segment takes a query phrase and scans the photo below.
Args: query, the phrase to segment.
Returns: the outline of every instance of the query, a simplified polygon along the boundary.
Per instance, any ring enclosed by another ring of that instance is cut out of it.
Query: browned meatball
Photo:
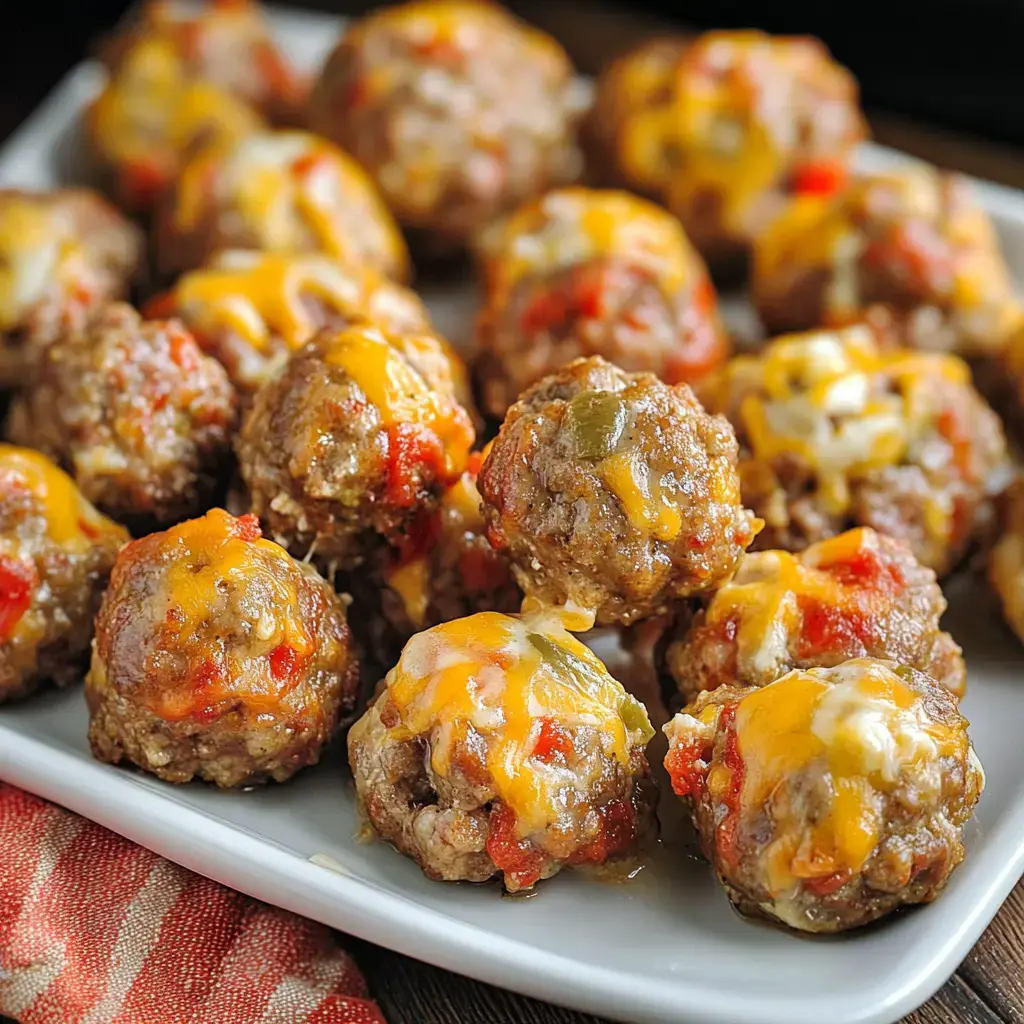
[[[329,141],[300,130],[250,132],[240,139],[222,139],[204,147],[184,165],[175,186],[162,203],[156,223],[155,244],[157,269],[164,275],[171,275],[200,266],[221,249],[250,249],[268,252],[319,253],[380,271],[399,280],[407,279],[409,267],[405,244],[392,217],[365,171],[350,157]]]
[[[753,259],[753,291],[758,311],[769,332],[806,330],[823,325],[844,325],[870,319],[909,347],[949,351],[968,356],[997,353],[1005,346],[1009,331],[1022,317],[990,217],[973,200],[967,182],[958,177],[923,166],[892,173],[857,177],[845,186],[837,179],[834,191],[821,190],[795,198],[789,209],[755,240]]]
[[[564,867],[634,860],[653,821],[645,748],[653,733],[643,706],[626,692],[591,651],[548,616],[516,617],[482,613],[434,627],[411,638],[378,699],[348,733],[349,756],[360,806],[377,832],[436,880],[482,882],[500,873],[507,891],[527,890]]]
[[[99,513],[80,493],[71,479],[38,452],[0,444],[0,702],[26,696],[48,682],[62,687],[79,679],[87,662],[95,613],[119,548],[130,539],[124,529]]]
[[[676,637],[667,648],[666,667],[685,701],[694,701],[700,692],[723,685],[764,686],[794,668],[831,667],[856,656],[888,659],[923,671],[961,697],[966,684],[966,668],[959,646],[938,624],[947,606],[933,571],[920,565],[904,543],[860,527],[816,543],[797,556],[784,551],[748,552],[735,576],[712,596],[706,608],[680,618]]]
[[[680,218],[690,238],[715,271],[745,256],[750,243],[780,210],[790,192],[830,180],[847,164],[853,147],[867,132],[858,108],[856,83],[847,71],[832,61],[823,44],[811,38],[769,36],[757,31],[715,31],[691,41],[661,38],[645,43],[618,60],[601,76],[587,131],[593,165],[602,183],[624,185],[661,200]]]
[[[698,830],[704,851],[733,903],[744,912],[768,916],[801,931],[834,932],[870,923],[903,905],[933,901],[964,856],[964,828],[982,792],[984,777],[953,694],[928,676],[908,666],[866,658],[808,671],[796,670],[761,688],[722,687],[703,694],[665,727],[671,747],[664,763]]]
[[[677,220],[662,209],[626,193],[573,187],[554,191],[520,209],[487,240],[485,266],[486,294],[477,329],[480,351],[477,368],[485,410],[499,419],[527,387],[576,358],[597,354],[629,371],[650,371],[667,383],[694,382],[724,362],[730,347],[718,317],[716,297],[702,260],[691,248]]]
[[[329,59],[311,98],[310,125],[348,150],[367,168],[401,223],[418,234],[417,241],[436,251],[459,247],[501,213],[548,188],[576,179],[583,163],[575,142],[576,124],[582,111],[569,60],[555,40],[521,23],[497,4],[467,0],[421,0],[381,9],[353,23]]]
[[[167,523],[204,510],[231,459],[231,434],[237,417],[233,392],[223,368],[199,349],[191,335],[176,321],[143,321],[131,307],[118,303],[103,309],[83,333],[65,337],[48,348],[33,384],[14,402],[7,430],[11,439],[37,447],[68,468],[88,498],[116,518],[139,523]]]
[[[597,357],[575,362],[529,389],[509,412],[481,470],[479,482],[492,544],[508,553],[517,579],[528,596],[548,605],[572,604],[595,613],[598,625],[627,624],[662,611],[673,600],[715,588],[731,575],[760,525],[740,504],[735,437],[724,419],[707,415],[686,384],[669,387],[650,374],[628,374]]]
[[[320,254],[266,253],[249,250],[230,250],[219,253],[202,267],[182,276],[171,290],[153,300],[145,309],[151,315],[179,317],[194,334],[200,345],[224,365],[234,385],[245,400],[280,370],[290,353],[299,350],[322,328],[338,328],[365,318],[390,331],[429,332],[431,323],[424,305],[412,291],[371,270]]]
[[[115,77],[143,46],[151,49],[150,65],[154,79],[164,75],[191,81],[205,81],[241,99],[275,121],[291,121],[296,117],[305,92],[304,84],[274,41],[260,5],[252,0],[209,0],[193,17],[163,0],[148,0],[137,19],[105,45],[101,57]]]
[[[20,385],[41,351],[63,333],[80,329],[95,310],[108,300],[124,297],[142,257],[142,234],[97,194],[85,189],[65,189],[38,193],[9,189],[0,191],[0,264],[4,271],[0,279],[0,383]]]
[[[336,332],[326,331],[289,359],[283,371],[260,389],[245,420],[237,445],[241,474],[249,490],[253,510],[264,520],[274,537],[299,556],[313,555],[331,568],[352,568],[380,547],[381,539],[397,545],[422,515],[436,509],[441,493],[462,474],[475,436],[470,418],[455,398],[450,350],[431,335],[388,334],[370,325],[356,325]]]
[[[522,594],[516,583],[505,555],[494,549],[487,537],[477,480],[483,454],[474,452],[466,472],[443,493],[436,511],[424,517],[404,539],[399,549],[387,552],[382,577],[384,587],[381,599],[382,613],[404,641],[418,630],[482,611],[516,612],[522,603]]]
[[[95,757],[114,764],[127,760],[169,782],[184,783],[196,776],[228,788],[274,779],[283,782],[306,765],[315,764],[340,723],[354,706],[358,674],[342,601],[316,572],[261,536],[255,516],[235,518],[218,508],[202,517],[131,543],[119,556],[97,620],[92,665],[85,685],[90,714],[89,737]]]
[[[1002,497],[1002,533],[989,554],[987,570],[988,580],[1000,601],[1005,621],[1024,644],[1024,478],[1018,478]]]
[[[944,576],[957,564],[973,540],[991,530],[993,497],[1005,484],[1008,468],[1005,440],[999,419],[972,387],[969,368],[956,356],[879,347],[867,326],[778,337],[756,355],[737,357],[700,391],[708,409],[728,415],[739,440],[743,501],[766,521],[756,546],[799,551],[812,542],[861,524],[906,541],[919,561]]]

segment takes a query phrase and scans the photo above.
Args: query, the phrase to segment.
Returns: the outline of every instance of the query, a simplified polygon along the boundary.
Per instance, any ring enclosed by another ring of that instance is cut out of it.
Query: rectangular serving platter
[[[220,792],[198,784],[178,788],[92,761],[86,739],[87,715],[80,689],[46,694],[0,711],[0,778],[62,804],[195,871],[266,901],[422,960],[536,997],[637,1024],[689,1021],[699,1024],[889,1024],[921,1004],[950,976],[1024,871],[1024,794],[1020,734],[1024,718],[1024,656],[979,576],[967,570],[945,587],[952,606],[945,623],[965,649],[970,671],[964,707],[989,782],[968,833],[969,856],[940,900],[852,935],[812,940],[740,919],[686,838],[679,806],[669,797],[662,801],[663,840],[650,863],[628,884],[601,883],[567,871],[544,885],[532,900],[504,900],[497,886],[448,885],[426,881],[416,866],[383,844],[361,841],[341,743],[331,748],[323,763],[287,784],[248,792]],[[70,73],[0,151],[0,184],[40,188],[80,181],[79,114],[104,81],[96,64],[83,63]],[[272,9],[270,15],[282,45],[300,67],[314,70],[337,36],[342,21],[325,15]],[[1017,280],[1024,279],[1024,194],[979,181],[976,192],[995,220]],[[475,300],[472,284],[462,282],[425,293],[439,328],[457,343],[466,341]],[[859,160],[873,169],[905,159],[892,151],[865,145]],[[731,304],[730,317],[740,328],[752,318],[741,302]]]

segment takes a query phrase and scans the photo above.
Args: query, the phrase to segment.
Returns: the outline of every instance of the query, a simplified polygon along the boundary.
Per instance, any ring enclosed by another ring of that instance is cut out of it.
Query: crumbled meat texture
[[[402,224],[415,232],[418,245],[438,253],[458,247],[502,212],[551,187],[576,179],[583,162],[576,144],[576,125],[582,114],[569,61],[559,47],[490,4],[459,4],[459,28],[448,38],[442,38],[446,4],[406,4],[357,22],[330,57],[311,97],[311,127],[337,142],[367,167]],[[423,38],[424,26],[434,19],[435,45]],[[415,7],[423,13],[415,23],[404,14]]]
[[[314,764],[355,705],[359,671],[342,600],[312,568],[294,560],[253,552],[242,565],[217,583],[218,599],[198,628],[189,633],[169,631],[179,597],[169,589],[168,578],[182,554],[166,534],[153,534],[127,547],[116,565],[96,623],[96,640],[85,692],[90,712],[89,738],[95,757],[111,763],[130,762],[168,782],[183,783],[195,777],[229,788],[272,780],[283,782],[304,766]],[[294,598],[298,616],[312,643],[308,655],[285,665],[292,678],[273,698],[245,693],[254,662],[273,655],[263,637],[277,624],[282,590]],[[206,706],[210,672],[207,665],[239,665],[237,677],[216,677],[221,688],[212,706]]]
[[[738,635],[744,628],[744,618],[720,618],[705,609],[681,611],[665,653],[665,668],[675,683],[683,703],[693,702],[699,693],[728,683],[737,686],[764,686],[794,668],[832,667],[852,658],[863,657],[886,659],[921,670],[959,696],[966,686],[966,667],[959,644],[938,625],[947,605],[933,571],[919,564],[904,542],[872,533],[873,553],[877,553],[885,585],[867,591],[863,584],[853,583],[843,596],[849,604],[824,606],[797,591],[779,605],[764,638],[772,653],[768,658],[758,644],[752,655],[743,656]],[[756,629],[765,626],[764,615],[778,597],[778,590],[761,582],[759,593],[749,593],[760,584],[742,570],[733,583],[747,588],[743,606]],[[791,603],[799,609],[792,622],[785,617]],[[747,559],[752,568],[763,555],[755,554]]]
[[[502,872],[488,853],[498,837],[491,833],[501,819],[502,808],[486,767],[487,738],[471,728],[450,753],[451,770],[442,777],[431,768],[431,733],[398,740],[388,730],[399,718],[386,689],[348,735],[349,758],[360,806],[379,835],[418,863],[427,876],[436,880],[482,882]],[[567,781],[566,812],[556,827],[529,836],[524,844],[541,880],[552,876],[565,866],[581,862],[585,849],[599,837],[605,824],[601,810],[623,804],[633,813],[633,841],[624,856],[634,853],[653,824],[653,792],[643,751],[636,749],[626,765],[603,753],[597,732],[587,725],[573,728],[564,768]],[[518,887],[510,871],[503,876],[506,888],[513,891]]]
[[[598,357],[577,361],[529,389],[510,411],[481,470],[479,483],[492,544],[508,553],[515,575],[526,594],[550,605],[573,604],[596,611],[598,625],[627,624],[663,611],[673,600],[712,589],[732,574],[755,532],[754,517],[739,504],[735,438],[724,418],[707,415],[686,384],[669,387],[648,374],[627,374]],[[678,517],[677,528],[659,539],[656,523],[636,523],[607,481],[608,452],[631,476],[628,486],[662,488],[648,505],[655,517],[667,501]],[[612,422],[597,423],[593,441],[611,446],[598,460],[579,456],[573,400],[595,392],[615,397],[616,438],[600,435]]]
[[[135,523],[168,523],[204,511],[231,463],[231,436],[236,420],[235,395],[223,367],[200,350],[191,335],[176,321],[144,321],[128,305],[114,304],[101,311],[83,333],[67,336],[49,347],[36,379],[14,403],[6,432],[12,440],[41,449],[71,473],[87,498],[116,518]]]

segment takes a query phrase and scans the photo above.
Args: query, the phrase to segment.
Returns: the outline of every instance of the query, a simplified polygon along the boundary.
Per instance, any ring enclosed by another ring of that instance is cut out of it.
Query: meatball
[[[671,745],[665,763],[675,790],[689,810],[705,851],[732,902],[743,912],[767,916],[804,932],[834,932],[864,925],[904,905],[934,900],[964,856],[963,828],[982,792],[984,777],[953,694],[925,673],[890,662],[863,657],[830,668],[798,669],[761,688],[726,686],[704,693],[665,727]]]
[[[304,100],[305,85],[274,41],[259,5],[251,0],[214,0],[203,5],[202,12],[192,18],[163,0],[149,0],[137,21],[110,41],[101,56],[113,75],[121,75],[127,63],[135,59],[140,49],[149,48],[149,65],[154,77],[171,74],[182,80],[207,82],[247,103],[275,122],[294,121]]]
[[[370,267],[402,281],[408,276],[408,257],[402,237],[371,181],[354,161],[330,142],[300,130],[254,132],[237,141],[219,141],[203,147],[183,168],[174,189],[167,194],[157,219],[155,244],[158,269],[167,276],[200,266],[219,249],[241,248],[275,252],[321,253],[349,262]]]
[[[706,607],[680,619],[677,634],[667,649],[666,668],[686,702],[695,700],[700,692],[724,685],[765,686],[793,668],[832,667],[855,656],[887,659],[919,669],[961,697],[966,684],[966,668],[959,646],[938,624],[947,606],[933,571],[920,565],[905,544],[864,527],[816,543],[797,556],[784,551],[765,551],[747,554],[735,576],[712,596]]]
[[[205,509],[231,459],[231,436],[236,418],[234,394],[224,369],[199,349],[191,335],[176,321],[145,321],[129,306],[115,302],[101,311],[81,334],[63,337],[47,350],[32,385],[15,399],[7,426],[10,439],[39,448],[72,473],[86,497],[120,520],[144,525],[172,522]]]
[[[1019,639],[1024,643],[1024,479],[1017,479],[1004,496],[1004,514],[1003,531],[989,555],[988,570],[988,579],[1001,603],[1004,617]]]
[[[387,551],[382,576],[383,584],[382,611],[391,626],[405,639],[418,630],[482,611],[515,612],[522,604],[522,594],[516,584],[506,557],[492,546],[487,537],[477,480],[483,453],[473,453],[466,472],[441,495],[439,506],[412,529],[398,548]]]
[[[860,524],[904,540],[920,562],[944,576],[958,563],[972,541],[991,527],[993,497],[1004,484],[1008,467],[1005,440],[999,419],[972,387],[969,368],[953,355],[880,348],[867,326],[779,337],[757,355],[737,357],[701,393],[709,410],[727,414],[739,437],[743,501],[767,523],[756,545],[793,551]]]
[[[348,749],[359,805],[378,834],[420,865],[426,875],[436,880],[482,882],[500,873],[509,892],[526,890],[567,866],[601,864],[633,858],[653,819],[645,747],[653,732],[643,706],[625,691],[590,650],[564,630],[553,616],[514,617],[486,611],[421,632],[409,641],[376,701],[349,732]]]
[[[315,556],[333,570],[357,566],[385,542],[397,545],[422,517],[437,508],[443,490],[460,479],[475,437],[470,417],[455,398],[450,352],[432,335],[389,334],[371,325],[356,325],[337,331],[325,331],[288,360],[282,372],[262,387],[245,418],[237,446],[241,474],[250,494],[253,508],[279,542],[301,557]]]
[[[306,765],[315,764],[338,727],[354,706],[358,673],[343,602],[316,572],[261,536],[255,516],[233,517],[219,508],[202,517],[131,543],[119,555],[97,621],[92,664],[84,687],[90,714],[89,739],[96,758],[113,764],[127,760],[169,782],[184,783],[196,776],[226,788],[273,780],[283,782]]]
[[[25,374],[44,348],[64,332],[79,330],[99,304],[125,295],[142,259],[143,235],[97,194],[85,189],[63,189],[42,193],[0,188],[0,352],[0,384],[23,384]]]
[[[520,22],[497,4],[464,0],[422,0],[379,10],[353,23],[329,59],[311,97],[310,120],[313,129],[337,142],[369,170],[398,219],[429,252],[457,250],[496,217],[549,188],[575,180],[583,164],[576,143],[576,126],[583,112],[570,61],[555,40]]]
[[[203,349],[220,361],[240,394],[247,402],[260,387],[281,369],[289,354],[303,347],[323,327],[339,328],[365,318],[390,331],[426,333],[431,329],[427,311],[415,293],[374,271],[347,264],[320,254],[266,253],[234,249],[217,254],[206,266],[184,275],[170,291],[152,301],[146,312],[157,315],[179,317],[192,332]]]
[[[745,257],[752,241],[783,206],[789,193],[832,178],[848,161],[852,148],[867,134],[859,109],[856,83],[817,40],[797,37],[772,37],[756,31],[715,31],[693,40],[656,39],[619,58],[599,79],[596,101],[585,133],[596,173],[605,183],[625,185],[663,201],[680,218],[691,240],[717,271]]]
[[[600,355],[628,371],[650,371],[668,383],[692,382],[726,361],[728,342],[718,318],[715,293],[700,257],[691,249],[677,220],[657,206],[622,192],[569,188],[553,192],[521,209],[503,226],[488,252],[485,269],[487,295],[478,323],[479,358],[477,368],[485,410],[499,419],[526,388],[579,356]]]
[[[715,588],[731,576],[760,524],[740,503],[736,440],[726,420],[707,415],[686,384],[668,386],[649,374],[628,374],[598,357],[576,361],[528,390],[509,412],[481,470],[479,481],[490,542],[509,556],[515,576],[527,595],[545,605],[572,605],[595,613],[597,625],[628,624],[664,611],[671,601]]]
[[[923,166],[893,173],[859,177],[833,192],[819,189],[795,199],[790,208],[756,239],[753,251],[753,288],[758,311],[769,332],[806,330],[822,325],[843,325],[869,319],[910,347],[951,351],[967,356],[995,353],[1004,347],[1009,329],[1022,317],[991,220],[974,201],[964,179]]]
[[[63,686],[79,680],[87,663],[94,617],[119,549],[130,538],[124,529],[98,512],[81,494],[71,479],[37,452],[0,443],[0,703],[29,695],[46,682]]]

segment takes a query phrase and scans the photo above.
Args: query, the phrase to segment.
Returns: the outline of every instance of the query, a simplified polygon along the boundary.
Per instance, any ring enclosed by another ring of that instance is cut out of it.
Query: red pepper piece
[[[0,642],[5,642],[10,639],[23,616],[30,606],[39,581],[34,565],[5,555],[0,555]]]

